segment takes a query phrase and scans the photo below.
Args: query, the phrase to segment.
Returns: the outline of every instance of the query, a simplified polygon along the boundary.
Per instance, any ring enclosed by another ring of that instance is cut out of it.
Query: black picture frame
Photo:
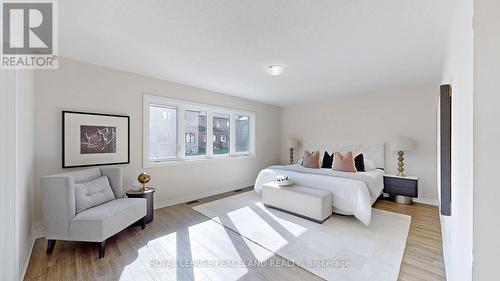
[[[109,114],[90,112],[75,111],[67,110],[63,110],[62,113],[62,169],[68,168],[85,167],[102,166],[107,165],[111,165],[130,164],[130,116],[125,115]],[[67,165],[66,152],[65,154],[66,148],[66,118],[67,114],[89,115],[94,116],[100,116],[118,118],[123,118],[127,120],[127,135],[126,139],[127,141],[126,145],[127,155],[127,160],[119,162],[108,162],[96,163],[80,165]]]

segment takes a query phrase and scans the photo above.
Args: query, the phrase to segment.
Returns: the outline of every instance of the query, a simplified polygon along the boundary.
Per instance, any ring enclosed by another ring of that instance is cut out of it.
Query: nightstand
[[[147,224],[153,221],[154,213],[154,196],[155,188],[150,187],[145,191],[136,191],[130,190],[126,192],[126,194],[128,198],[142,198],[146,199],[147,203],[147,213],[145,217],[144,218],[144,223]]]
[[[384,192],[390,194],[393,201],[402,204],[412,204],[412,198],[418,197],[418,177],[412,176],[407,176],[403,177],[389,174],[385,174],[384,177]]]

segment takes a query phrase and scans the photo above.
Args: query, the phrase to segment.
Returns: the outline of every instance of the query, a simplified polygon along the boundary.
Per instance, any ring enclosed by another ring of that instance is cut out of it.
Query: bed
[[[369,226],[371,219],[372,205],[382,193],[383,189],[383,179],[384,171],[379,168],[384,168],[384,145],[320,145],[305,143],[303,146],[305,150],[313,151],[318,149],[322,155],[325,150],[330,152],[337,151],[344,153],[348,151],[352,151],[356,154],[363,153],[366,158],[373,162],[378,169],[368,170],[370,171],[352,173],[335,171],[331,169],[315,169],[305,168],[300,165],[276,166],[272,166],[262,170],[257,177],[254,187],[255,191],[260,194],[262,190],[262,185],[268,182],[275,180],[277,176],[287,176],[297,184],[330,192],[333,194],[333,212],[345,215],[353,215],[363,223]]]

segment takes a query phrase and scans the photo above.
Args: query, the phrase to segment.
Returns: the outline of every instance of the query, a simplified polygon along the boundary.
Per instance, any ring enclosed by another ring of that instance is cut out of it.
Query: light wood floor
[[[410,229],[400,271],[399,281],[431,281],[442,281],[446,280],[442,250],[441,230],[439,216],[439,207],[416,203],[413,205],[402,205],[386,200],[378,200],[373,207],[385,210],[408,215],[412,217]]]
[[[220,269],[208,266],[200,268],[187,264],[177,267],[169,267],[164,264],[151,264],[152,260],[160,261],[158,257],[168,257],[179,260],[220,259],[243,259],[247,261],[267,260],[268,264],[284,264],[284,260],[191,209],[195,205],[234,195],[235,191],[200,199],[198,203],[177,205],[156,210],[154,223],[148,224],[144,231],[137,227],[130,227],[107,240],[106,257],[99,260],[96,246],[90,243],[68,242],[57,241],[53,255],[45,255],[46,239],[38,239],[34,247],[25,280],[61,280],[65,281],[74,280],[195,280],[323,280],[301,268],[293,265],[277,267],[273,266],[229,268]],[[409,206],[400,205],[386,200],[379,200],[374,207],[390,211],[411,215],[412,221],[399,277],[400,281],[421,280],[445,280],[444,268],[441,247],[440,225],[437,207],[420,204]],[[217,243],[210,243],[210,239],[217,239]]]

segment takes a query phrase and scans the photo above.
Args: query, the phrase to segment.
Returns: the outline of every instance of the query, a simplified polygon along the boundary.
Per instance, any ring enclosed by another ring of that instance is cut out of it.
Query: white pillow
[[[111,187],[107,176],[103,176],[98,178],[91,181],[75,184],[75,195],[76,213],[79,213],[85,210],[107,202],[116,199]]]
[[[300,158],[301,159],[297,161],[297,164],[302,165],[303,165],[303,158],[304,157]]]
[[[372,161],[368,159],[364,158],[365,169],[366,171],[375,170],[376,168],[376,166],[373,161]]]

